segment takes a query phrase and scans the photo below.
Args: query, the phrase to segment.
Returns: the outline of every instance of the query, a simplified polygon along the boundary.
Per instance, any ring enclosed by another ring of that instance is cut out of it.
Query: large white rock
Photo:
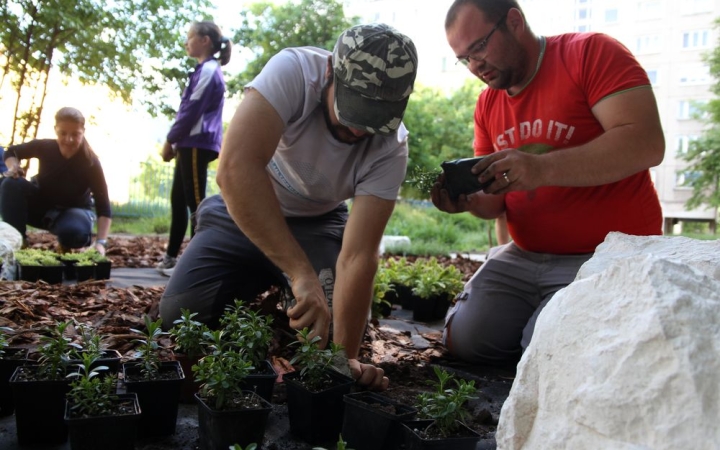
[[[701,241],[677,237],[634,237],[613,233],[597,250],[595,255],[582,268],[575,282],[559,292],[539,316],[532,341],[518,365],[518,372],[508,399],[502,409],[496,437],[499,449],[551,450],[566,449],[669,449],[720,449],[720,257],[720,247],[716,241]]]

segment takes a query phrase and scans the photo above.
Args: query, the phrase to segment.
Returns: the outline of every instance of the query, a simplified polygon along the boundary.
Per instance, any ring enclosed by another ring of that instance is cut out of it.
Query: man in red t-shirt
[[[631,53],[612,37],[597,33],[573,33],[549,37],[537,37],[531,30],[516,0],[456,0],[447,12],[446,36],[460,63],[488,85],[478,98],[475,116],[474,155],[488,155],[471,170],[481,182],[494,180],[484,191],[451,200],[440,179],[432,191],[432,201],[438,209],[451,213],[468,211],[482,219],[493,219],[505,214],[512,241],[493,254],[467,284],[465,291],[446,318],[445,342],[452,353],[473,363],[514,363],[530,341],[537,316],[554,294],[570,283],[608,233],[614,231],[635,235],[661,235],[662,212],[648,169],[662,162],[665,144],[655,99],[647,75]]]

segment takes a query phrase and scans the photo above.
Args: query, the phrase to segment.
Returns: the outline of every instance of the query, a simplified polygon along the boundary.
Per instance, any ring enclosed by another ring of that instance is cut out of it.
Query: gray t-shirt
[[[408,156],[407,140],[408,132],[402,123],[396,134],[389,136],[376,135],[355,144],[346,144],[336,141],[327,127],[320,104],[329,52],[320,48],[302,47],[282,50],[269,61],[261,72],[246,88],[253,88],[265,97],[284,121],[285,129],[276,151],[267,168],[285,217],[316,216],[329,212],[346,200],[359,195],[371,195],[384,199],[395,200],[405,176]]]

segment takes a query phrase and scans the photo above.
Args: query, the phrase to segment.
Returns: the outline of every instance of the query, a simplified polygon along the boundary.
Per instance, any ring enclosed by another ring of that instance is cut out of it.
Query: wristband
[[[99,244],[103,246],[103,247],[107,247],[107,240],[105,239],[97,239],[96,241],[96,245]]]

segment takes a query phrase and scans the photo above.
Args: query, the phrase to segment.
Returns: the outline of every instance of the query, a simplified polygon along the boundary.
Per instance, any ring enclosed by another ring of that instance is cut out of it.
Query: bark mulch
[[[121,288],[111,287],[103,281],[91,281],[74,284],[56,285],[15,281],[0,282],[0,325],[14,330],[9,336],[10,345],[36,349],[43,329],[59,321],[71,320],[90,325],[102,335],[108,348],[118,350],[125,359],[132,359],[137,336],[130,330],[144,328],[143,315],[150,313],[162,294],[164,287],[141,287]],[[439,365],[453,371],[459,368],[458,376],[472,375],[480,389],[478,399],[473,404],[474,411],[470,426],[492,440],[502,404],[512,382],[512,374],[480,369],[468,372],[462,363],[453,359],[441,345],[441,332],[401,332],[383,327],[377,321],[369,324],[360,359],[382,367],[391,379],[391,388],[385,393],[408,404],[413,404],[418,393],[430,389],[427,381],[436,379],[432,369],[432,365]],[[114,267],[153,267],[162,257],[167,240],[166,236],[112,236],[109,240],[107,255],[112,259]],[[273,315],[277,331],[270,352],[280,366],[289,359],[287,346],[294,338],[294,333],[288,325],[286,315],[279,307],[280,292],[273,288],[250,304],[265,313]],[[482,263],[461,257],[456,258],[443,257],[440,262],[456,265],[463,273],[466,281]],[[52,249],[55,245],[55,239],[47,233],[31,233],[30,247]],[[165,337],[160,343],[165,349],[163,359],[172,359],[172,341]],[[76,330],[70,326],[70,337]]]

